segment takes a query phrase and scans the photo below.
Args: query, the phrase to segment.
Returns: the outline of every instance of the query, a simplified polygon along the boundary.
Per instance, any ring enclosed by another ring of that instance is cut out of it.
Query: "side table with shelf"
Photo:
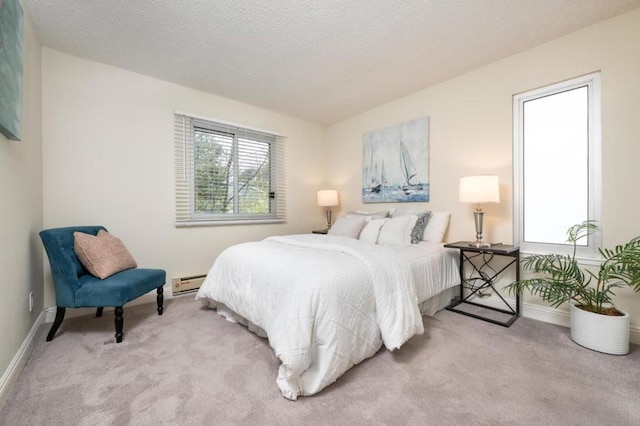
[[[520,280],[519,246],[494,244],[489,247],[476,247],[474,243],[462,241],[443,245],[444,247],[458,249],[460,254],[459,264],[461,279],[460,294],[459,299],[455,299],[446,309],[458,313],[506,327],[510,327],[520,315],[520,295],[516,294],[515,307],[507,301],[494,286],[496,278],[510,267],[514,267],[516,280]],[[458,308],[462,304],[472,305],[476,307],[508,315],[509,317],[506,321],[502,321],[475,313],[466,311]],[[482,290],[489,290],[490,288],[499,298],[504,308],[490,306],[471,300],[482,295]],[[490,265],[495,256],[512,258],[501,269],[497,270]],[[465,264],[470,266],[470,273],[465,277]],[[465,289],[469,291],[465,297]]]

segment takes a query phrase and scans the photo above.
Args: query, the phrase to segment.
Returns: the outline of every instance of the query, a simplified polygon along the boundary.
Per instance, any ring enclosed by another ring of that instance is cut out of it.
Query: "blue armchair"
[[[138,268],[121,271],[102,280],[91,275],[81,263],[75,254],[73,233],[77,231],[94,235],[106,228],[99,226],[80,226],[44,230],[39,233],[49,259],[55,288],[57,310],[54,322],[47,336],[46,341],[51,341],[55,335],[64,318],[66,308],[80,308],[93,307],[97,308],[96,316],[101,317],[104,306],[115,307],[115,316],[116,342],[120,343],[123,338],[123,305],[155,289],[157,290],[157,311],[159,316],[163,314],[163,288],[166,278],[166,271],[158,269],[148,269]]]

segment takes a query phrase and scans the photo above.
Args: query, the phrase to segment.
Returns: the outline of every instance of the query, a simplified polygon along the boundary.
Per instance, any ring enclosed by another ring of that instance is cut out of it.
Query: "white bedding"
[[[278,373],[277,383],[284,397],[294,400],[300,395],[313,395],[333,382],[352,366],[375,354],[383,343],[390,350],[397,349],[412,336],[424,332],[418,304],[459,283],[456,254],[438,244],[426,242],[403,248],[381,246],[348,238],[326,235],[305,234],[270,238],[262,241],[236,245],[225,250],[214,263],[196,297],[228,319],[241,321],[259,334],[268,337],[271,346],[282,363]]]
[[[458,263],[459,251],[444,248],[442,243],[422,241],[417,244],[405,247],[394,247],[393,251],[409,260],[413,274],[419,304],[449,288],[460,283],[460,279]]]

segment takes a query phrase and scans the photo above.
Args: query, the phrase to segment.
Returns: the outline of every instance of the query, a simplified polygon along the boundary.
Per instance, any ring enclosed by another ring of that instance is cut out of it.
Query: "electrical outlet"
[[[33,292],[30,292],[29,295],[29,312],[32,312],[33,308]]]

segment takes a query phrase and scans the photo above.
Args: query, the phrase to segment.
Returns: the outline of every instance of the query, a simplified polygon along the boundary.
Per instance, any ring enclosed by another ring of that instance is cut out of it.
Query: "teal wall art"
[[[362,199],[364,203],[415,202],[429,202],[429,117],[424,117],[383,129],[370,132],[363,135],[363,162]]]
[[[13,140],[21,140],[22,101],[23,61],[23,12],[18,0],[0,0],[0,133]]]

